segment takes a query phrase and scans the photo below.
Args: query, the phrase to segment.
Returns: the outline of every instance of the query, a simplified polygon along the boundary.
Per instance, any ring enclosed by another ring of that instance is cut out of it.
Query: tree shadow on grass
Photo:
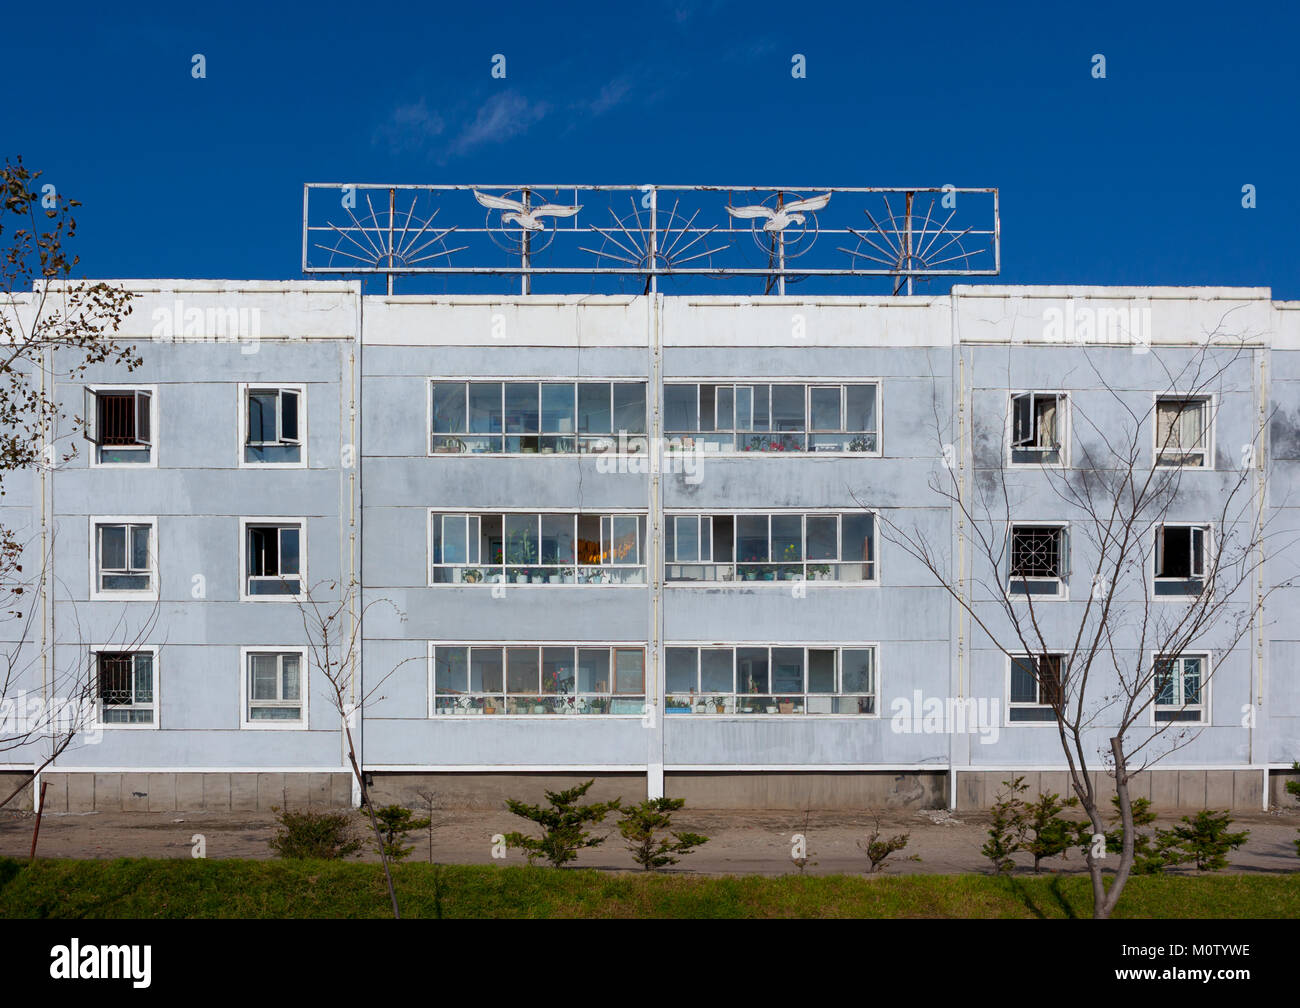
[[[1009,890],[1025,907],[1035,919],[1048,919],[1047,908],[1053,908],[1068,919],[1081,919],[1079,913],[1062,887],[1063,876],[1054,875],[1048,885],[1046,894],[1047,898],[1040,901],[1037,894],[1024,884],[1024,881],[1014,876],[1007,876],[1006,880]]]

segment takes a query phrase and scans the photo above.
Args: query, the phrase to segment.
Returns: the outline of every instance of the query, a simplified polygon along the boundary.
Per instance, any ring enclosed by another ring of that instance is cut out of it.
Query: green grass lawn
[[[671,917],[920,917],[1005,918],[1090,916],[1091,899],[1087,877],[902,876],[712,877],[488,866],[435,866],[413,863],[397,866],[395,880],[404,917]],[[386,917],[391,913],[380,867],[370,864],[321,861],[158,860],[148,859],[42,861],[31,867],[0,858],[0,917],[125,918],[215,917],[240,918]],[[1300,917],[1300,874],[1278,875],[1159,876],[1134,878],[1128,885],[1117,916],[1157,918]]]

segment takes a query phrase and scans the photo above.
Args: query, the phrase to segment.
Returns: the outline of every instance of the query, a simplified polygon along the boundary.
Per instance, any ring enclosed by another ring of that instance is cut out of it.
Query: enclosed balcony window
[[[664,522],[665,580],[671,583],[708,582],[769,582],[797,580],[852,583],[873,582],[877,579],[875,515],[869,511],[856,512],[667,514]]]
[[[668,451],[719,450],[725,452],[819,452],[876,454],[879,450],[878,383],[673,383],[664,385],[664,427]]]
[[[492,381],[436,380],[430,382],[431,454],[592,454],[641,453],[646,451],[646,383],[642,381]]]
[[[647,567],[644,554],[645,516],[636,514],[499,513],[430,512],[430,584],[571,584],[594,585],[645,584]]]
[[[756,645],[729,647],[671,646],[666,648],[665,689],[665,713],[670,714],[796,715],[801,714],[875,715],[877,711],[876,647],[872,646],[802,646]]]
[[[430,716],[477,715],[643,715],[645,708],[645,649],[642,645],[620,646],[589,644],[502,645],[437,644],[431,646]]]

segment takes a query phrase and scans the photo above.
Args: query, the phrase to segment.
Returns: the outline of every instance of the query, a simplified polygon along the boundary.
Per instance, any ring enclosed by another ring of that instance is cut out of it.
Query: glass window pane
[[[753,407],[752,405],[753,420],[752,429],[759,432],[765,432],[770,430],[770,420],[769,399],[770,386],[766,385],[752,386]]]
[[[737,648],[737,680],[738,692],[746,694],[768,694],[768,648]]]
[[[606,648],[579,648],[578,653],[578,691],[585,693],[610,693],[610,650]]]
[[[253,576],[275,576],[279,571],[279,544],[278,529],[263,527],[249,527],[249,573]]]
[[[468,647],[437,647],[435,651],[435,693],[464,693],[468,687]]]
[[[1038,703],[1038,691],[1034,660],[1024,657],[1016,657],[1011,659],[1011,681],[1010,698],[1012,703]]]
[[[773,515],[771,519],[772,541],[772,559],[777,562],[786,563],[794,563],[803,561],[803,546],[802,515]]]
[[[509,514],[504,516],[505,536],[505,563],[509,565],[524,565],[537,563],[539,555],[538,526],[538,515],[527,515]]]
[[[589,434],[611,434],[611,391],[609,382],[581,382],[578,387],[578,428],[580,433]]]
[[[716,386],[715,426],[718,431],[729,431],[734,430],[734,409],[735,393],[734,386]]]
[[[432,431],[438,433],[464,433],[466,429],[467,412],[466,407],[466,387],[464,382],[433,383],[432,390]]]
[[[283,692],[282,699],[287,700],[300,700],[300,656],[287,654],[283,658]]]
[[[570,514],[561,515],[541,515],[541,563],[555,565],[573,565],[576,560],[574,534],[575,516]]]
[[[539,432],[539,384],[534,382],[513,382],[505,384],[505,428],[507,433],[517,433],[534,434]]]
[[[730,693],[734,691],[733,673],[734,669],[734,654],[731,648],[721,649],[704,648],[700,652],[701,678],[701,688],[703,692]]]
[[[272,392],[258,392],[249,394],[248,409],[248,442],[253,443],[274,442],[276,438],[276,425],[275,416],[278,396]]]
[[[506,648],[507,691],[516,694],[536,694],[539,690],[540,677],[538,649],[534,647],[525,648]]]
[[[1201,684],[1202,680],[1201,659],[1197,658],[1185,658],[1183,662],[1183,703],[1191,705],[1201,704]]]
[[[502,384],[498,382],[470,382],[468,391],[470,432],[483,434],[502,433],[503,428],[502,415]]]
[[[153,680],[153,655],[146,653],[136,653],[135,658],[135,703],[148,704],[153,702],[152,684]]]
[[[698,387],[692,383],[682,385],[666,385],[664,391],[665,410],[664,415],[665,431],[693,433],[698,430],[697,401]]]
[[[281,404],[281,439],[288,441],[296,441],[299,437],[298,408],[300,396],[297,391],[285,391],[280,394]]]
[[[571,695],[575,692],[576,676],[574,654],[576,650],[572,647],[543,647],[542,652],[542,693],[547,694]]]
[[[467,515],[441,515],[441,536],[439,542],[435,543],[435,562],[451,564],[462,564],[467,562],[466,549]]]
[[[805,385],[773,385],[772,390],[772,415],[773,431],[803,431],[805,424]]]
[[[625,431],[630,434],[644,434],[646,430],[646,384],[639,382],[620,382],[613,385],[614,420],[614,431]]]
[[[501,648],[490,648],[474,647],[470,653],[470,692],[501,693],[503,689],[503,657]]]
[[[802,648],[774,648],[772,652],[772,692],[778,694],[804,693],[804,653]]]
[[[541,414],[542,430],[546,433],[571,434],[575,432],[575,389],[573,383],[544,383],[541,388]]]
[[[277,698],[277,663],[276,656],[272,654],[252,654],[250,658],[250,695],[252,700],[273,700]]]
[[[639,648],[617,648],[615,652],[615,692],[622,694],[644,694],[644,651]]]
[[[101,544],[101,568],[107,570],[126,570],[126,531],[124,527],[118,526],[100,526]]]
[[[131,566],[133,570],[147,570],[149,566],[149,545],[152,530],[150,526],[131,526],[131,535],[132,548],[131,557]]]
[[[842,516],[843,534],[843,554],[842,559],[846,562],[865,562],[874,560],[874,516],[868,513],[850,513]]]
[[[836,693],[836,679],[835,675],[836,661],[836,651],[828,649],[810,649],[808,653],[808,693]]]
[[[698,534],[699,520],[698,516],[676,516],[673,520],[675,535],[675,558],[677,562],[697,562],[699,558],[699,538]]]
[[[280,530],[281,567],[279,573],[286,575],[295,575],[299,573],[299,548],[300,530],[296,527],[287,527]]]
[[[754,400],[753,389],[749,386],[736,386],[735,391],[735,430],[740,431],[753,430],[753,420],[752,416]]]
[[[837,387],[814,387],[810,391],[811,426],[813,430],[830,431],[837,431],[841,429],[841,389]]]
[[[768,515],[741,515],[736,517],[736,543],[737,561],[742,563],[753,562],[764,562],[769,560],[768,549]]]
[[[833,516],[816,516],[810,515],[806,518],[807,538],[807,559],[810,561],[838,559],[837,529],[837,518]]]
[[[639,516],[631,515],[614,515],[612,522],[613,535],[612,544],[612,564],[637,565],[641,563],[639,545],[641,520]]]
[[[693,692],[697,690],[697,648],[675,648],[671,647],[666,649],[665,691],[670,694]]]
[[[846,387],[846,430],[853,432],[876,432],[876,385],[851,385]]]
[[[845,649],[842,653],[842,692],[846,694],[863,693],[874,693],[874,651],[870,649]]]

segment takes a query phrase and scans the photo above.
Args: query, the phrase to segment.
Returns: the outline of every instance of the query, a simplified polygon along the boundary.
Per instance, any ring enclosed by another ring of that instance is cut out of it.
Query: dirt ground
[[[870,862],[858,847],[875,823],[875,813],[786,812],[685,810],[675,817],[674,828],[705,834],[711,841],[685,858],[677,869],[702,874],[786,874],[797,870],[791,860],[795,833],[807,836],[808,874],[860,873]],[[194,834],[204,835],[207,858],[269,858],[268,841],[276,829],[272,813],[91,813],[45,814],[39,835],[39,855],[50,858],[190,857]],[[889,858],[888,874],[987,872],[990,863],[979,853],[989,827],[988,813],[950,813],[932,810],[880,813],[882,834],[910,833],[907,849]],[[1300,814],[1287,812],[1237,814],[1233,829],[1251,831],[1246,845],[1229,856],[1231,872],[1300,872],[1295,843]],[[491,863],[492,836],[529,825],[505,812],[449,810],[437,814],[431,857],[440,863]],[[29,854],[34,818],[30,813],[0,813],[0,855],[24,858]],[[611,823],[596,830],[613,833],[602,846],[582,852],[578,866],[622,870],[636,868]],[[1082,870],[1083,860],[1074,851],[1066,858],[1043,862],[1046,869],[1068,872]],[[424,830],[408,838],[415,848],[411,860],[425,860],[431,855],[428,834]],[[524,864],[522,854],[512,850],[501,864]],[[1157,823],[1166,828],[1178,818],[1169,815]],[[1017,859],[1028,871],[1029,859],[1020,854]]]

